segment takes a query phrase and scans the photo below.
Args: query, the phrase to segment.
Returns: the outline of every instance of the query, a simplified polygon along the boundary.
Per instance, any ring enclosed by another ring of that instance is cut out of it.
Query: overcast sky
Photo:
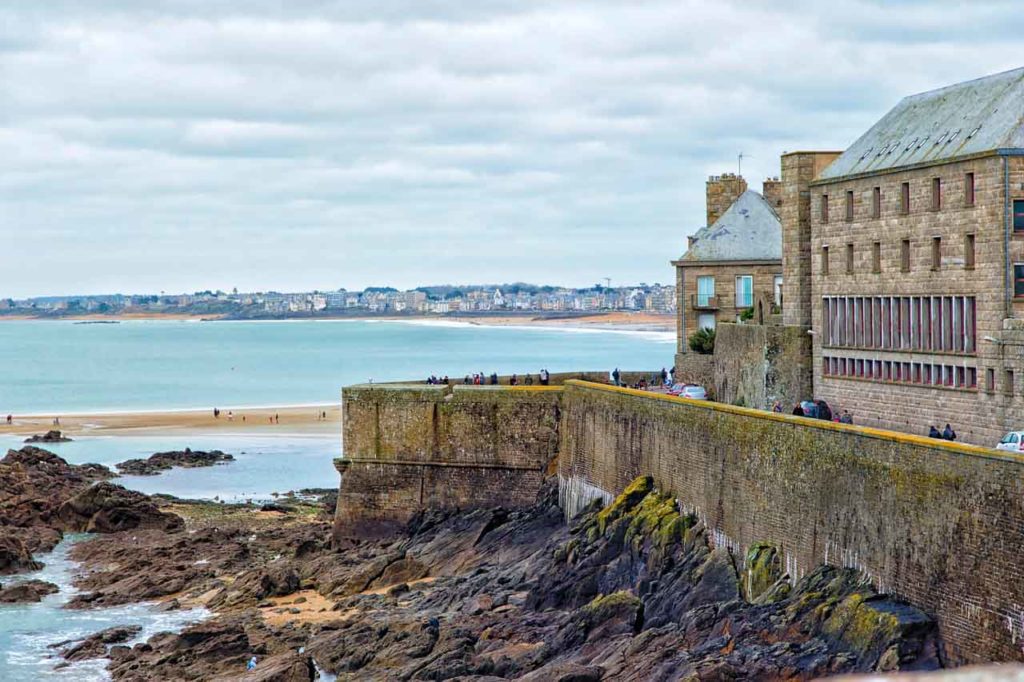
[[[672,282],[671,260],[702,221],[706,175],[735,170],[737,153],[746,154],[742,171],[756,190],[765,176],[776,174],[784,150],[845,148],[903,95],[1022,65],[1022,13],[1014,2],[745,2],[513,0],[177,0],[0,0],[0,296],[226,289],[284,291],[461,282],[525,281],[586,286],[608,275],[615,283]]]

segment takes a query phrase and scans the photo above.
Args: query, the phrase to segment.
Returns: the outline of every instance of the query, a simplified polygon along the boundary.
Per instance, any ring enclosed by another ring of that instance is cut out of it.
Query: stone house
[[[1006,430],[1024,428],[1024,122],[1024,68],[906,97],[844,152],[792,152],[782,156],[784,324],[803,326],[812,336],[814,394],[839,407],[849,409],[857,423],[921,434],[950,422],[963,441],[993,446]]]
[[[711,176],[707,184],[708,225],[689,238],[688,249],[681,258],[672,262],[676,269],[677,315],[677,355],[689,354],[688,338],[701,327],[715,329],[719,321],[735,322],[745,311],[761,306],[760,319],[773,312],[763,309],[767,300],[768,306],[781,304],[782,268],[782,230],[776,207],[781,206],[780,183],[776,178],[767,180],[764,187],[769,200],[756,192],[746,189],[746,183],[739,175]],[[676,367],[683,365],[682,358],[677,357]]]

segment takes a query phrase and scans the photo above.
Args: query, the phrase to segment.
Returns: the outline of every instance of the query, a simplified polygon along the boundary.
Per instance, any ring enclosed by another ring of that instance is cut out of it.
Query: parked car
[[[669,391],[669,394],[681,397],[699,400],[707,400],[707,395],[706,390],[701,386],[694,384],[674,384]]]
[[[996,449],[1000,450],[1018,452],[1024,452],[1024,431],[1011,431],[1005,435],[1001,441],[996,445]]]

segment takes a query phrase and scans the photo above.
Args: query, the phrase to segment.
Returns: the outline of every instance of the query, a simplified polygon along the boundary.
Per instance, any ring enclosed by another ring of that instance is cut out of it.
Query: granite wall
[[[944,655],[949,663],[1024,659],[1024,568],[1020,559],[1024,543],[1024,458],[981,448],[862,427],[837,424],[721,404],[686,401],[667,396],[572,381],[563,392],[559,470],[561,502],[570,515],[594,498],[608,499],[641,473],[653,475],[658,486],[674,492],[683,507],[698,514],[712,531],[715,541],[742,556],[751,544],[764,541],[782,549],[788,574],[797,579],[821,562],[858,568],[880,590],[906,599],[937,617],[944,642]]]

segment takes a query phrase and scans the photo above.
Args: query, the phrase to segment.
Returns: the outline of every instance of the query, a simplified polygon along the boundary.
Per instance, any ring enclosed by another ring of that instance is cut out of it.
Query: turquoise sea
[[[561,328],[496,327],[438,322],[334,321],[234,322],[126,321],[119,324],[77,324],[61,321],[0,321],[0,414],[51,414],[326,403],[338,402],[340,387],[350,383],[424,378],[431,374],[459,377],[472,372],[535,373],[543,367],[553,372],[573,370],[656,369],[671,365],[674,339],[671,333]],[[128,436],[97,436],[46,446],[72,463],[97,462],[107,465],[169,449],[221,449],[237,457],[234,463],[210,468],[173,470],[156,477],[124,477],[114,481],[141,492],[230,501],[271,499],[272,494],[312,487],[335,487],[339,480],[331,461],[341,453],[341,437],[277,435]],[[71,612],[60,609],[73,593],[70,584],[76,566],[65,557],[69,546],[82,538],[72,536],[50,554],[37,557],[47,564],[38,574],[2,579],[3,584],[36,576],[60,585],[62,591],[35,605],[0,605],[0,681],[69,680],[89,682],[108,679],[102,661],[79,663],[59,671],[48,644],[82,636],[123,622],[144,625],[140,641],[161,630],[175,630],[206,615],[201,612],[154,612],[144,605]],[[0,435],[0,454],[21,444],[19,438]]]

